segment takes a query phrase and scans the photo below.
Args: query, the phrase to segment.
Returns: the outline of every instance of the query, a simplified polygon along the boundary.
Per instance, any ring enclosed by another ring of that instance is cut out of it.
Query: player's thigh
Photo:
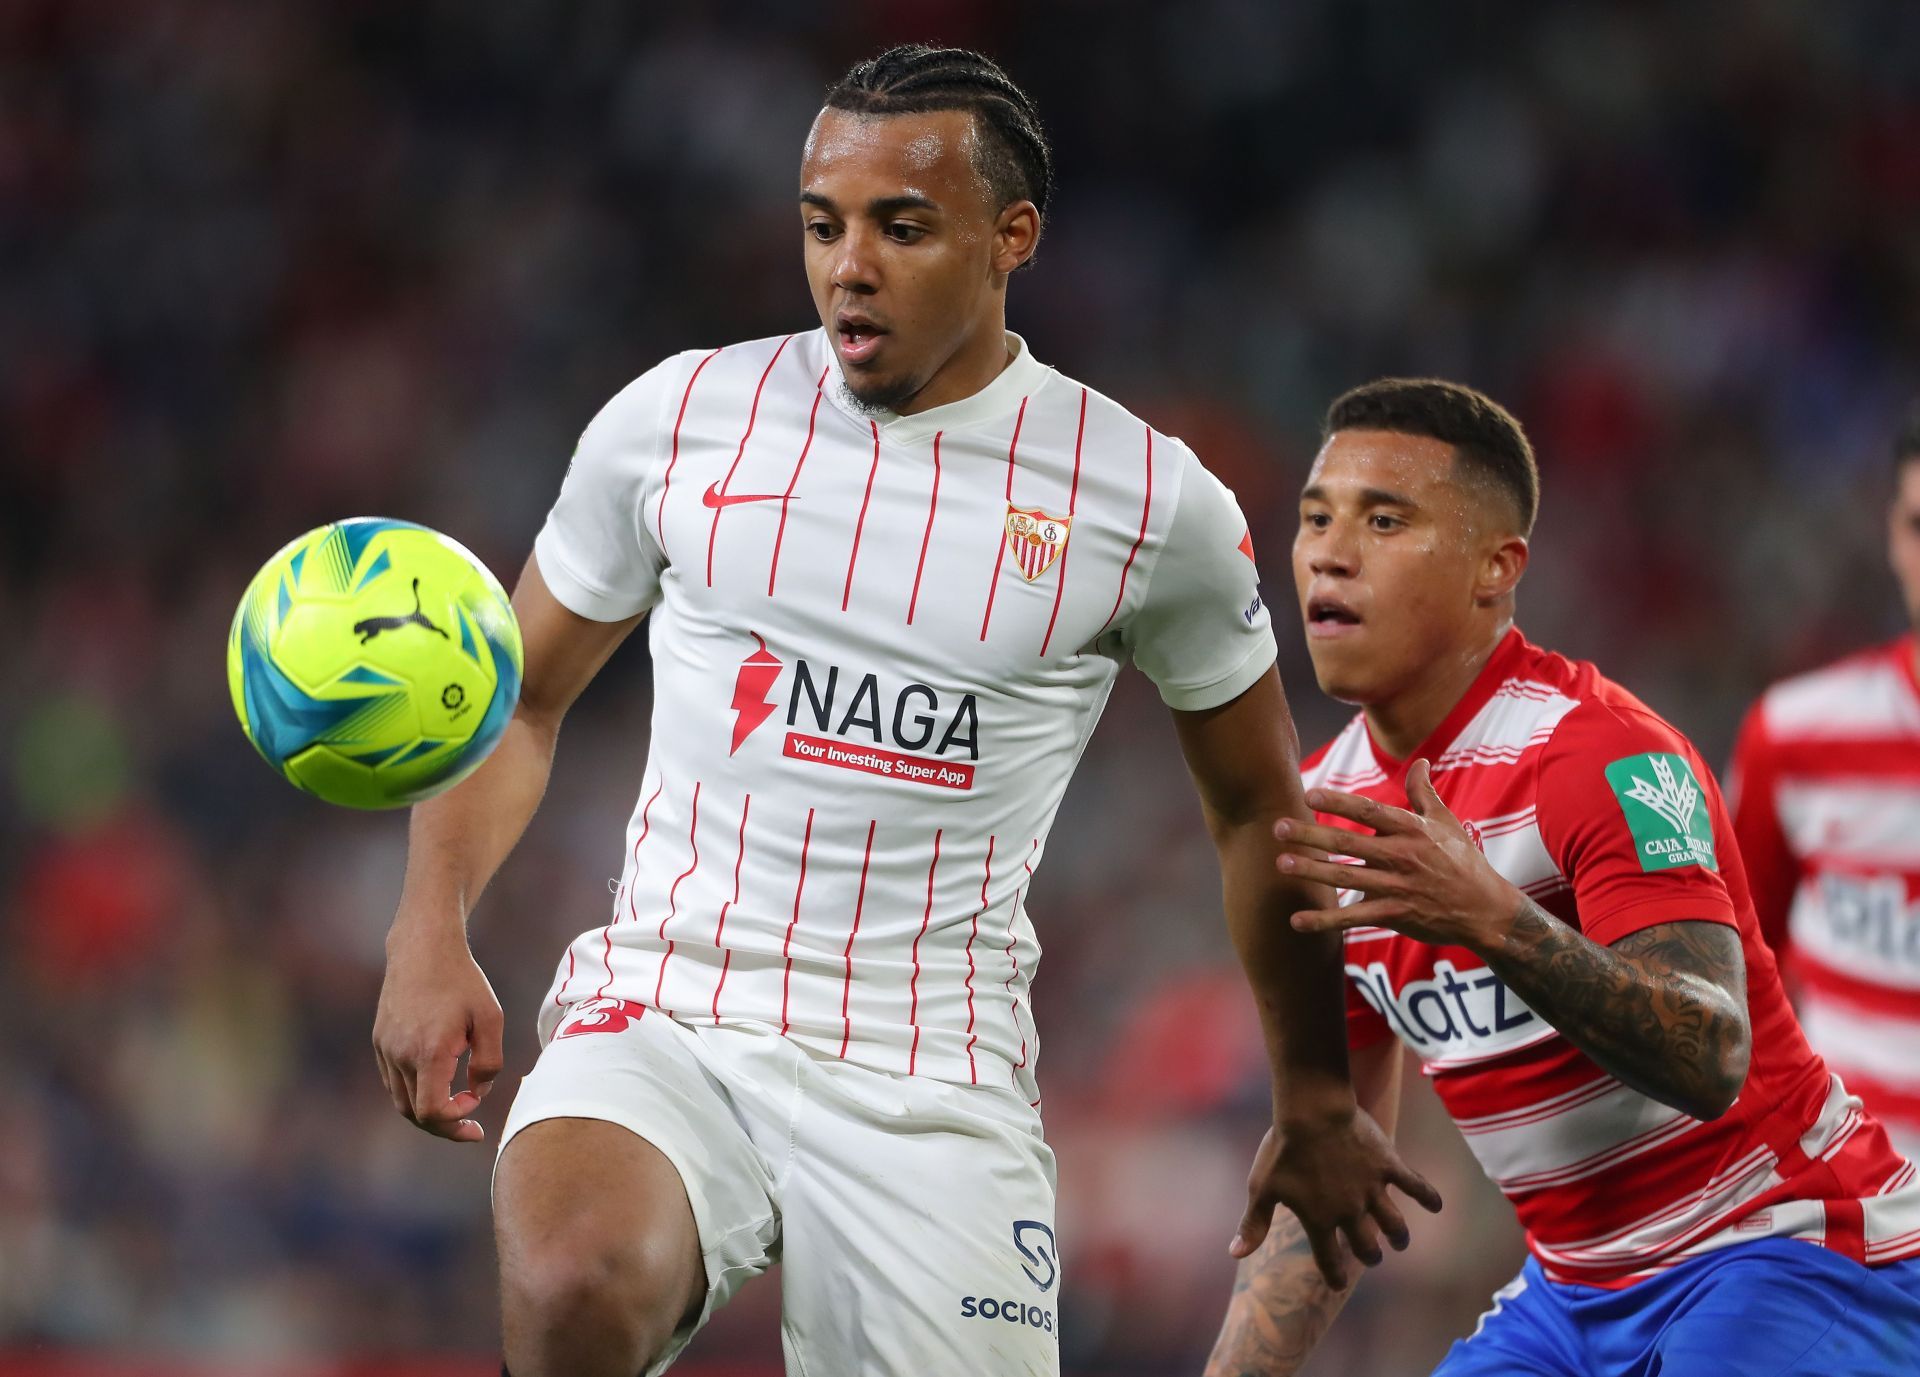
[[[1650,1375],[1708,1371],[1743,1377],[1907,1377],[1920,1370],[1920,1262],[1870,1269],[1824,1248],[1796,1240],[1772,1240],[1735,1249],[1728,1261],[1713,1268],[1666,1322],[1642,1371]]]
[[[667,1155],[623,1125],[592,1118],[553,1117],[527,1125],[502,1151],[494,1187],[495,1226],[504,1294],[511,1311],[518,1302],[560,1301],[589,1286],[616,1286],[628,1292],[636,1308],[658,1309],[672,1329],[698,1315],[707,1288],[699,1231],[683,1182]]]
[[[1472,1335],[1455,1343],[1435,1371],[1432,1377],[1589,1377],[1577,1338],[1537,1266],[1531,1259],[1515,1278],[1494,1295],[1490,1309],[1481,1316]]]
[[[1053,1377],[1059,1370],[1060,1259],[1054,1236],[1054,1161],[1030,1110],[1011,1094],[849,1070],[821,1073],[831,1086],[807,1097],[796,1129],[795,1154],[784,1194],[783,1338],[795,1377],[1002,1377]]]
[[[731,1099],[696,1034],[658,1012],[615,1001],[585,1001],[570,1012],[517,1092],[504,1132],[493,1192],[504,1289],[565,1283],[573,1270],[617,1266],[620,1277],[640,1277],[645,1301],[670,1305],[679,1326],[675,1351],[740,1284],[769,1267],[779,1228],[770,1170],[732,1109]]]

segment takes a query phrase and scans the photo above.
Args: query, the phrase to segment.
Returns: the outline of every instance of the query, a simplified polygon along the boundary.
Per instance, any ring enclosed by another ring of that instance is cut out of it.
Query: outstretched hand
[[[1397,1251],[1406,1248],[1410,1236],[1405,1218],[1387,1190],[1393,1185],[1431,1213],[1443,1205],[1438,1190],[1401,1160],[1388,1136],[1368,1114],[1357,1108],[1348,1116],[1313,1129],[1273,1126],[1264,1137],[1249,1178],[1249,1204],[1229,1251],[1236,1259],[1250,1256],[1267,1236],[1275,1205],[1283,1205],[1298,1218],[1324,1281],[1337,1292],[1349,1283],[1341,1242],[1366,1267],[1382,1262],[1381,1236]]]
[[[1307,794],[1308,806],[1370,828],[1371,834],[1290,819],[1276,823],[1274,836],[1289,848],[1275,862],[1283,874],[1362,893],[1363,899],[1336,909],[1299,911],[1292,916],[1298,931],[1341,931],[1362,925],[1385,927],[1429,943],[1483,949],[1501,925],[1517,912],[1525,897],[1488,862],[1474,834],[1450,812],[1433,787],[1429,763],[1419,759],[1409,769],[1406,786],[1410,809],[1400,809],[1352,794],[1316,788]],[[1333,854],[1352,857],[1355,865],[1332,861]]]

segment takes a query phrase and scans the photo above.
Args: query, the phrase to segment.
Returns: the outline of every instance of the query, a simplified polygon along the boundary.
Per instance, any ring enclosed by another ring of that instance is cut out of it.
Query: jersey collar
[[[1005,334],[1015,356],[995,378],[978,392],[944,405],[908,415],[862,407],[847,389],[838,359],[823,328],[821,335],[832,364],[832,379],[827,391],[834,405],[857,421],[874,423],[887,439],[907,443],[925,439],[940,431],[951,431],[1014,415],[1024,399],[1037,391],[1052,376],[1054,369],[1035,360],[1023,337],[1009,330]]]
[[[1470,687],[1429,736],[1405,759],[1396,759],[1385,752],[1374,738],[1362,715],[1362,723],[1372,755],[1378,765],[1395,784],[1403,784],[1405,772],[1412,761],[1423,758],[1435,762],[1481,710],[1532,649],[1517,627],[1511,627],[1497,646]]]

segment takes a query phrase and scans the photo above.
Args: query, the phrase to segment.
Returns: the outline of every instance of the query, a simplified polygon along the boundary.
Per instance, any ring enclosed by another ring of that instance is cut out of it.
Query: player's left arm
[[[1247,689],[1222,707],[1174,713],[1177,731],[1219,857],[1228,927],[1254,992],[1269,1054],[1275,1122],[1260,1150],[1249,1180],[1249,1204],[1233,1243],[1234,1256],[1246,1257],[1262,1243],[1278,1203],[1292,1209],[1327,1283],[1337,1291],[1347,1281],[1339,1237],[1365,1266],[1382,1261],[1381,1234],[1397,1249],[1407,1246],[1407,1227],[1386,1189],[1393,1184],[1431,1211],[1441,1206],[1437,1191],[1399,1159],[1389,1137],[1357,1103],[1348,1063],[1341,937],[1295,930],[1289,920],[1297,912],[1329,901],[1325,889],[1276,870],[1275,822],[1306,817],[1295,732],[1277,672],[1271,667]]]
[[[1716,1118],[1731,1106],[1745,1080],[1751,1049],[1744,956],[1739,931],[1709,890],[1674,879],[1673,920],[1649,924],[1604,945],[1555,917],[1500,875],[1433,789],[1428,763],[1420,760],[1407,774],[1410,811],[1334,791],[1312,791],[1309,805],[1369,828],[1369,836],[1283,818],[1275,833],[1285,845],[1353,856],[1357,864],[1344,866],[1298,850],[1280,857],[1281,872],[1358,891],[1366,897],[1351,905],[1294,915],[1303,931],[1328,932],[1364,924],[1387,927],[1432,944],[1464,946],[1478,954],[1530,1008],[1621,1082],[1700,1119]],[[1698,903],[1698,918],[1686,917],[1687,904]]]

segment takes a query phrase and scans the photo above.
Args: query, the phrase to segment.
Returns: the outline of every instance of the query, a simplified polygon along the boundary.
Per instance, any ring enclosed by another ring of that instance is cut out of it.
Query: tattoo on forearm
[[[1207,1365],[1205,1377],[1293,1377],[1326,1332],[1353,1288],[1333,1293],[1319,1273],[1303,1229],[1292,1214],[1283,1208],[1276,1210],[1270,1235],[1254,1255],[1241,1263],[1225,1323]]]
[[[1604,1069],[1631,1087],[1689,1113],[1729,1104],[1744,1080],[1749,1050],[1743,953],[1737,929],[1708,921],[1679,921],[1645,929],[1608,948],[1596,945],[1528,899],[1520,910],[1504,948],[1489,955],[1489,964],[1517,995]]]

